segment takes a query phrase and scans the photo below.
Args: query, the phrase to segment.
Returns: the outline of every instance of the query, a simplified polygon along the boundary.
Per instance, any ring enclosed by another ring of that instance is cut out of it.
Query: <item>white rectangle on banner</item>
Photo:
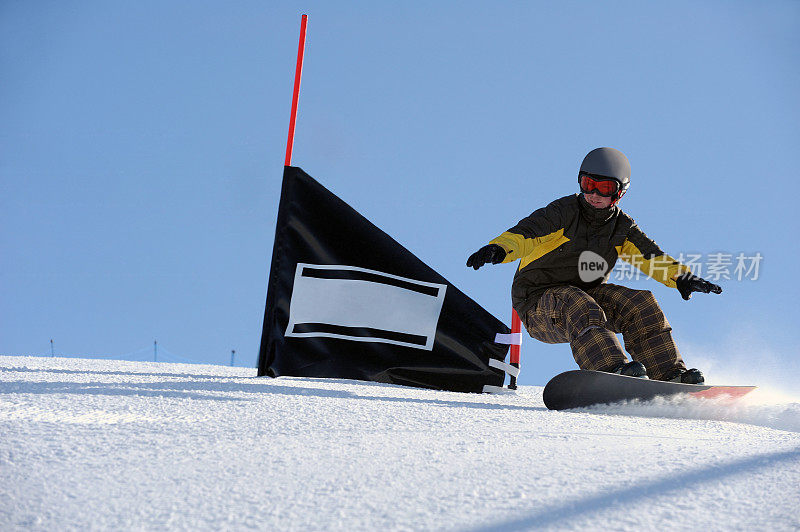
[[[427,350],[432,350],[447,286],[443,284],[424,282],[363,268],[341,265],[316,265],[299,263],[296,270],[290,306],[289,321],[285,337],[328,337],[363,342],[387,343]]]

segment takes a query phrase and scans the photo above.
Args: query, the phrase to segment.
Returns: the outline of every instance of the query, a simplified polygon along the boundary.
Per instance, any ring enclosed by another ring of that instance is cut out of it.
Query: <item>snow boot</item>
[[[629,362],[621,362],[608,371],[610,373],[614,373],[626,376],[645,378],[648,378],[646,368],[641,362],[635,361]]]
[[[701,371],[695,368],[688,369],[676,368],[673,372],[668,375],[664,380],[671,382],[690,384],[704,384],[704,377]]]

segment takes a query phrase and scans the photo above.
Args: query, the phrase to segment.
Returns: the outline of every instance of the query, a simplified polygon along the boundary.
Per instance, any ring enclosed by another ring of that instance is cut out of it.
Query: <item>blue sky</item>
[[[301,12],[309,15],[307,48],[293,161],[497,316],[509,321],[512,265],[488,267],[476,272],[463,266],[470,253],[538,207],[576,190],[576,171],[584,155],[597,146],[622,149],[632,164],[632,187],[620,205],[669,253],[763,255],[758,279],[722,280],[723,295],[696,295],[689,303],[653,280],[625,281],[629,286],[651,289],[662,304],[687,363],[705,370],[709,378],[747,378],[791,389],[797,377],[797,218],[795,181],[800,133],[800,2],[466,2],[456,3],[398,2],[36,2],[3,2],[0,8],[0,280],[0,354],[48,353],[52,337],[59,353],[121,355],[151,346],[154,338],[169,351],[194,360],[227,363],[234,348],[240,365],[255,365],[274,233]],[[552,374],[575,367],[567,345],[545,345],[527,338],[522,353],[522,384],[543,384]]]

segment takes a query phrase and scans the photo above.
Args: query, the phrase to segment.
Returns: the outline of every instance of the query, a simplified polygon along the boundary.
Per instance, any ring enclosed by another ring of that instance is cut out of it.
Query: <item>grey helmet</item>
[[[618,150],[608,147],[601,147],[593,150],[586,155],[580,167],[578,179],[580,183],[580,175],[585,174],[600,177],[612,178],[620,183],[620,190],[615,200],[615,203],[624,195],[630,184],[630,175],[631,171],[630,164],[626,156]]]

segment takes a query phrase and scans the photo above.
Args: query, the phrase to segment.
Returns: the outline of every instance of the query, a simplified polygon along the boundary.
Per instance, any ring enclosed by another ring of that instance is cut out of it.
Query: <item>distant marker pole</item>
[[[301,18],[301,25],[297,59],[291,112],[285,161],[285,166],[291,166],[292,154],[298,104],[305,45],[307,20],[307,15],[303,14]]]
[[[231,353],[230,366],[232,367],[234,366],[235,356],[235,350],[232,350]]]
[[[154,341],[154,362],[157,362],[157,341]]]
[[[54,354],[54,343],[53,339],[50,340],[51,353],[51,357],[52,359],[55,355]]]

